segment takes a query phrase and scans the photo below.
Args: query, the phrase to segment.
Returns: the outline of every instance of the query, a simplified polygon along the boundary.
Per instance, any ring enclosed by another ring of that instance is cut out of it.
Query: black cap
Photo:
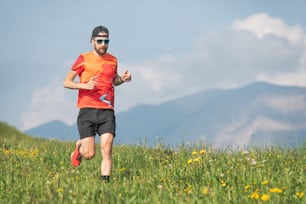
[[[107,34],[108,37],[109,33],[109,32],[107,28],[103,26],[98,26],[94,28],[92,32],[92,38],[102,36],[98,34],[101,32],[103,32]]]

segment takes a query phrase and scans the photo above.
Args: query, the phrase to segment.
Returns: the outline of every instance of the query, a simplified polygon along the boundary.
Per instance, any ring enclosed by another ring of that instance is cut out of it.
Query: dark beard
[[[107,48],[102,46],[102,47],[97,48],[96,45],[94,48],[97,54],[101,56],[102,55],[103,55],[107,52]]]

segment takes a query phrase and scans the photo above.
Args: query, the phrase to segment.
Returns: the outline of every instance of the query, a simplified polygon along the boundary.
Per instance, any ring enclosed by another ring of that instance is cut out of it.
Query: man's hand
[[[121,79],[123,82],[127,82],[131,81],[132,77],[130,73],[129,74],[128,70],[127,70],[122,74]]]
[[[91,77],[89,81],[86,83],[84,83],[84,85],[83,89],[90,90],[92,90],[96,87],[94,86],[98,83],[95,81],[96,77],[97,76],[92,76],[94,77]]]

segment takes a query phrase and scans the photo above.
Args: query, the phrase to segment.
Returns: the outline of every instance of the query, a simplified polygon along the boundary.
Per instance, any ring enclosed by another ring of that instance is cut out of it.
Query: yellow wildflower
[[[209,193],[209,189],[206,187],[205,186],[202,190],[202,194],[205,195],[207,195]]]
[[[299,198],[300,198],[304,197],[304,193],[302,192],[296,192],[295,195]]]
[[[188,164],[191,164],[193,161],[193,159],[189,159],[188,162]]]
[[[267,194],[263,194],[261,197],[262,202],[263,201],[266,201],[270,199],[270,196]]]
[[[200,155],[202,155],[207,151],[203,149],[201,150],[200,151]]]
[[[200,157],[198,157],[193,160],[195,162],[199,162],[200,161]]]
[[[192,187],[193,186],[189,185],[184,189],[184,193],[185,192],[188,194],[192,193]]]
[[[262,183],[264,185],[266,185],[270,182],[268,180],[264,180]]]
[[[254,192],[251,194],[251,198],[256,200],[259,199],[259,195],[258,192]]]
[[[192,155],[196,155],[197,153],[197,151],[195,150],[193,150]]]
[[[63,192],[65,190],[62,188],[60,188],[56,191],[59,193]]]
[[[246,185],[244,188],[246,193],[248,190],[249,189],[252,187],[250,185]]]
[[[282,189],[278,188],[271,188],[270,191],[272,193],[282,193]]]

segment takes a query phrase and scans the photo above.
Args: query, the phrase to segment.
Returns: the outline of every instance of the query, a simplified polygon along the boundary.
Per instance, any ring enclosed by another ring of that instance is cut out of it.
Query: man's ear
[[[92,45],[93,47],[94,45],[94,40],[95,39],[91,38],[90,42]]]

